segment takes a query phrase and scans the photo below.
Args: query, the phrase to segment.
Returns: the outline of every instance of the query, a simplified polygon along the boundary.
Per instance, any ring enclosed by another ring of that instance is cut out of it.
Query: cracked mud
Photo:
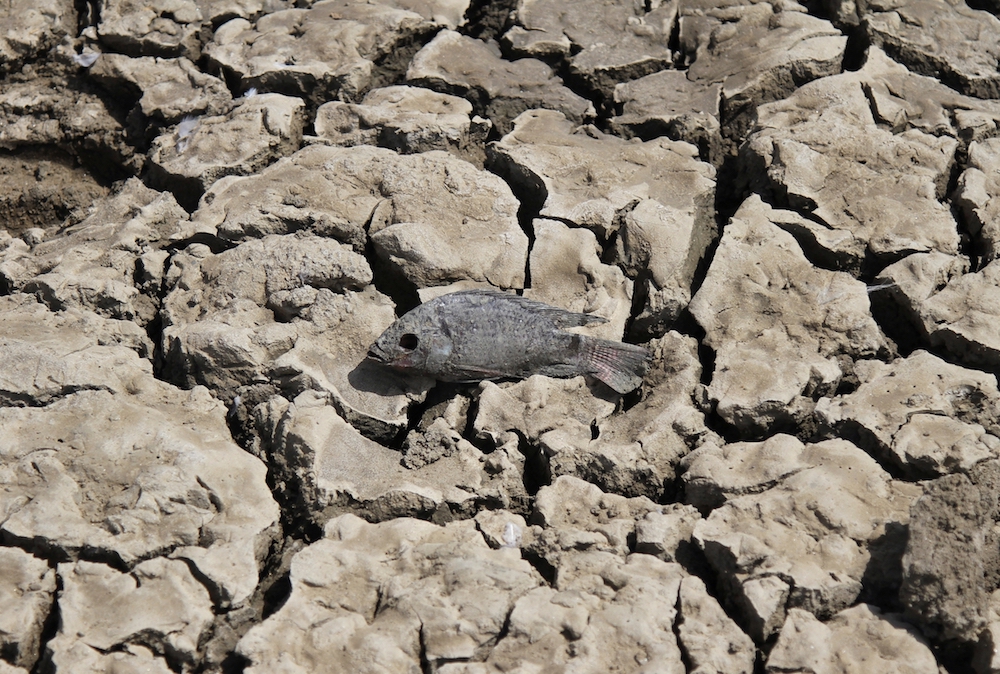
[[[1000,674],[1000,32],[1000,3],[933,0],[906,2],[484,0],[173,0],[145,5],[124,1],[12,0],[0,7],[0,373],[0,674],[185,673],[529,674],[543,672]],[[445,292],[491,287],[606,319],[588,334],[644,345],[653,356],[641,388],[622,396],[591,378],[502,380],[456,385],[403,374],[364,360],[369,344],[402,313]]]

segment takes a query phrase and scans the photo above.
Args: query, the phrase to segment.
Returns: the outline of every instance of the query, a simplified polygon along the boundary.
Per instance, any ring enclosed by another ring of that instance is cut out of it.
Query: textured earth
[[[1000,5],[994,0],[647,0],[368,0],[162,0],[5,0],[0,14],[0,673],[708,674],[1000,674]],[[642,387],[622,396],[589,377],[450,384],[392,371],[364,359],[369,344],[402,313],[444,292],[490,287],[607,319],[581,332],[647,346],[653,357]]]

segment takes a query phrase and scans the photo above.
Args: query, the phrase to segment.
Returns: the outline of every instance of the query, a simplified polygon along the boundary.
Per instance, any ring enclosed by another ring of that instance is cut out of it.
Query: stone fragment
[[[574,477],[564,475],[555,479],[551,485],[543,487],[536,496],[534,510],[529,521],[542,527],[541,531],[535,530],[533,540],[526,548],[543,558],[555,567],[560,568],[562,560],[579,551],[598,551],[612,553],[623,558],[630,552],[630,540],[634,537],[637,521],[650,513],[659,511],[658,505],[644,497],[627,498],[616,494],[604,493],[597,486]]]
[[[686,672],[677,634],[678,598],[682,581],[687,580],[680,566],[664,562],[648,555],[632,554],[626,560],[607,552],[578,552],[569,556],[558,570],[555,586],[534,588],[517,601],[510,615],[507,633],[491,651],[482,670],[456,668],[447,674],[471,674],[504,672],[581,671],[593,672],[634,671],[637,667],[666,674],[682,674]],[[679,638],[689,644],[698,658],[708,655],[693,626]],[[731,623],[717,626],[716,642],[722,641],[726,628],[736,629]],[[732,639],[734,634],[726,633],[725,638]],[[714,602],[705,594],[705,601]]]
[[[149,365],[128,352],[147,358],[151,355],[153,346],[144,330],[133,322],[107,319],[88,311],[72,308],[53,313],[33,297],[25,294],[13,294],[0,298],[0,336],[3,352],[3,367],[0,371],[0,404],[5,406],[48,405],[75,391],[103,389],[119,393],[135,387],[135,382],[146,376]],[[109,360],[117,367],[111,372],[103,370]]]
[[[845,373],[843,362],[887,352],[887,342],[872,317],[866,286],[845,273],[824,270],[810,263],[793,237],[783,229],[805,226],[805,218],[772,208],[753,195],[744,202],[728,224],[704,282],[689,306],[692,314],[706,332],[705,343],[716,352],[716,369],[707,393],[723,419],[744,433],[763,436],[770,430],[789,427],[812,413],[814,396],[833,394]],[[782,353],[781,359],[772,358],[773,353]]]
[[[868,98],[872,116],[878,124],[883,125],[897,133],[910,129],[916,129],[932,135],[946,135],[957,139],[963,144],[975,141],[983,141],[995,135],[1000,123],[1000,102],[964,95],[940,81],[936,75],[926,76],[918,74],[889,59],[876,45],[868,49],[867,61],[861,71],[863,89]]]
[[[98,391],[73,394],[39,412],[3,408],[0,420],[12,434],[27,435],[31,429],[38,439],[15,448],[18,453],[8,458],[10,479],[4,507],[10,514],[2,526],[5,537],[56,555],[74,558],[84,552],[106,555],[128,565],[146,557],[172,550],[175,556],[191,559],[222,605],[244,601],[257,586],[257,556],[268,543],[279,514],[266,486],[264,466],[222,436],[224,412],[201,388],[191,396],[174,395],[169,407],[214,409],[214,430],[188,415],[175,422],[165,412]],[[76,433],[57,450],[59,438],[76,427]],[[79,428],[79,419],[103,419],[108,420]],[[78,456],[82,447],[103,449],[100,453],[87,450],[85,461]],[[150,427],[158,429],[154,437],[142,430]],[[173,442],[171,452],[157,444]],[[86,477],[99,474],[99,481]]]
[[[685,484],[695,486],[702,503],[726,501],[694,526],[694,537],[708,559],[753,639],[761,644],[781,625],[786,609],[801,608],[823,619],[851,605],[860,594],[863,580],[870,590],[891,591],[899,579],[892,577],[894,547],[901,546],[911,503],[921,491],[917,485],[893,481],[870,456],[844,440],[831,440],[805,445],[793,438],[779,435],[763,443],[741,443],[721,447],[708,443],[682,460]]]
[[[714,209],[715,171],[710,165],[698,161],[694,146],[661,138],[646,142],[627,142],[589,127],[578,128],[558,112],[537,110],[524,113],[515,120],[513,131],[488,149],[490,166],[524,193],[523,201],[540,205],[539,215],[593,230],[602,243],[617,231],[617,256],[626,274],[640,282],[643,308],[631,332],[640,337],[660,336],[687,306],[695,270],[715,236]]]
[[[4,297],[0,322],[0,425],[10,439],[1,449],[5,489],[0,499],[4,540],[53,558],[75,559],[84,554],[112,559],[126,567],[167,552],[191,560],[218,606],[242,603],[256,589],[259,553],[271,542],[279,512],[266,484],[264,465],[235,445],[225,421],[225,409],[201,387],[184,392],[153,378],[151,364],[129,349],[146,336],[134,323],[108,320],[73,308],[54,314],[22,295]]]
[[[936,674],[940,671],[932,650],[914,628],[895,614],[882,614],[877,607],[868,604],[861,604],[840,612],[827,623],[823,623],[806,611],[791,609],[767,661],[765,670],[768,674],[808,672],[831,674],[846,674],[850,672],[875,671],[891,674]]]
[[[481,165],[484,157],[484,146],[491,127],[490,122],[473,114],[471,103],[464,99],[418,87],[400,85],[376,89],[369,91],[359,105],[335,101],[324,104],[318,108],[314,124],[317,141],[345,147],[363,144],[376,145],[408,154],[438,150],[447,151]]]
[[[997,494],[1000,489],[1000,462],[992,460],[977,465],[968,472],[944,476],[925,484],[923,496],[914,502],[910,514],[909,534],[902,562],[903,580],[899,596],[909,619],[919,625],[927,636],[936,640],[958,640],[975,643],[987,623],[991,593],[997,589],[1000,572],[1000,558],[997,523],[1000,519]]]
[[[467,25],[467,17],[470,12],[471,0],[382,0],[383,4],[414,12],[434,22],[436,26],[442,26],[451,30],[456,30]]]
[[[498,384],[486,380],[480,384],[473,429],[478,438],[488,439],[493,445],[501,445],[508,432],[518,431],[530,441],[536,441],[548,432],[557,429],[563,434],[582,441],[590,438],[592,425],[615,410],[614,396],[581,376],[569,379],[555,379],[538,374],[517,382]]]
[[[912,316],[919,318],[919,307],[955,279],[969,272],[969,259],[963,255],[949,255],[933,251],[929,253],[916,253],[907,256],[883,269],[875,280],[875,286],[886,286],[885,292],[906,298],[908,306],[900,307],[912,310]]]
[[[97,31],[100,40],[113,50],[135,56],[187,57],[192,61],[197,61],[201,55],[199,35],[203,18],[196,0],[167,0],[156,5],[144,5],[127,0],[109,0],[103,4]]]
[[[136,321],[143,326],[156,318],[159,310],[159,281],[162,276],[162,259],[159,268],[145,268],[182,228],[188,217],[171,195],[146,188],[138,179],[132,178],[114,195],[93,205],[85,217],[76,222],[70,221],[56,236],[31,246],[21,241],[12,241],[0,250],[0,283],[10,291],[32,293],[55,311],[71,307],[85,308],[112,318]],[[147,281],[136,277],[141,269],[148,277]]]
[[[392,194],[392,198],[381,201],[369,228],[370,239],[378,256],[389,263],[417,288],[445,284],[458,280],[486,281],[493,286],[506,289],[523,287],[528,240],[517,221],[518,202],[506,184],[496,176],[441,151],[390,160],[380,178],[384,193]],[[447,195],[444,203],[427,197],[441,189],[441,182]],[[447,212],[448,202],[460,202]],[[405,167],[409,170],[402,174],[394,171]]]
[[[503,37],[504,46],[518,55],[544,58],[555,57],[565,58],[569,56],[574,45],[566,32],[566,28],[572,28],[576,22],[592,21],[599,22],[601,17],[593,15],[593,7],[587,17],[588,11],[578,13],[561,6],[552,0],[519,0],[512,16],[516,18],[517,24],[509,28]],[[600,9],[608,12],[615,18],[630,9],[624,5],[609,7],[605,6]],[[635,12],[641,11],[638,7],[634,7]]]
[[[977,368],[995,369],[1000,363],[1000,335],[993,327],[993,322],[1000,311],[1000,261],[994,260],[979,271],[954,277],[941,289],[919,305],[917,312],[930,345],[947,353],[959,362]]]
[[[251,300],[258,306],[266,306],[276,311],[283,309],[289,292],[307,286],[316,290],[325,289],[335,293],[365,289],[372,282],[372,271],[366,259],[347,246],[333,239],[313,235],[298,236],[294,235],[269,235],[259,239],[251,239],[202,263],[200,268],[205,290],[209,291],[208,301],[198,303],[186,302],[189,292],[196,288],[191,269],[178,265],[178,272],[183,280],[182,292],[172,304],[172,318],[182,322],[193,322],[204,318],[239,299]]]
[[[243,18],[236,18],[221,25],[204,49],[210,65],[232,74],[244,90],[251,87],[320,102],[338,99],[356,100],[375,83],[375,63],[429,34],[446,23],[447,19],[429,18],[389,3],[358,3],[341,0],[325,0],[304,8],[286,9],[267,14],[252,22]]]
[[[984,140],[970,143],[968,150],[968,166],[959,177],[957,188],[952,196],[963,217],[963,224],[976,243],[978,253],[985,263],[991,262],[1000,256],[1000,139],[989,138]]]
[[[728,600],[736,604],[745,629],[758,642],[764,641],[779,631],[786,618],[786,607],[791,589],[791,584],[779,576],[764,576],[750,579],[743,583],[737,596]]]
[[[680,586],[678,607],[679,611],[679,626],[677,630],[681,645],[690,663],[690,671],[700,674],[750,674],[754,671],[756,654],[754,643],[729,617],[714,598],[710,596],[704,583],[700,578],[692,576],[683,579]]]
[[[388,440],[407,425],[406,408],[412,400],[422,399],[432,380],[403,376],[364,360],[368,346],[396,319],[391,300],[371,287],[372,272],[365,258],[334,240],[317,236],[273,235],[248,241],[216,256],[197,244],[173,256],[167,282],[173,289],[164,302],[164,353],[174,377],[187,385],[204,384],[225,397],[236,395],[238,387],[269,381],[294,394],[306,389],[324,392],[345,418],[370,436]]]
[[[200,662],[199,642],[206,634],[213,618],[212,605],[208,592],[194,577],[186,564],[180,561],[155,558],[140,562],[127,574],[102,564],[83,561],[58,565],[62,589],[59,598],[60,630],[47,645],[48,657],[56,664],[66,665],[68,670],[79,671],[73,665],[74,660],[102,660],[101,655],[139,645],[145,653],[155,653],[165,661],[191,670]],[[135,659],[144,659],[140,651]]]
[[[215,27],[230,19],[239,17],[249,19],[261,14],[266,7],[270,9],[285,6],[284,3],[273,3],[266,0],[195,0],[204,20],[211,23]]]
[[[476,514],[475,519],[477,527],[490,547],[496,549],[505,547],[510,548],[520,548],[533,539],[534,532],[526,523],[524,517],[506,510],[482,510]]]
[[[706,43],[714,30],[727,23],[733,23],[740,20],[753,18],[760,22],[767,22],[778,7],[771,4],[759,7],[757,3],[742,3],[728,7],[717,0],[689,0],[678,7],[677,26],[677,34],[679,51],[686,61],[691,61],[699,45]],[[780,2],[780,8],[784,11],[805,11],[794,0],[790,2]]]
[[[657,511],[652,511],[636,522],[635,535],[635,552],[649,554],[668,562],[676,562],[684,564],[692,560],[694,549],[692,537],[695,525],[701,518],[697,509],[691,505],[675,503],[664,507]]]
[[[65,0],[12,0],[0,9],[0,22],[4,27],[4,33],[0,37],[0,74],[6,74],[19,68],[25,61],[32,60],[57,45],[65,37],[76,34],[75,24],[77,19],[73,3]]]
[[[708,442],[686,456],[681,463],[685,502],[705,511],[714,510],[734,498],[761,493],[780,485],[783,480],[809,467],[802,456],[803,443],[791,435],[778,434],[761,442],[739,442],[723,444]]]
[[[659,136],[690,143],[698,148],[700,158],[717,166],[723,161],[720,121],[721,84],[690,81],[683,70],[664,70],[615,86],[614,103],[621,108],[621,113],[611,119],[611,128],[621,135],[649,140]]]
[[[808,213],[808,217],[794,228],[797,237],[816,260],[828,267],[858,271],[867,256],[873,256],[885,265],[915,252],[958,253],[958,227],[947,205],[941,202],[954,164],[958,140],[946,134],[929,134],[904,122],[898,133],[884,127],[874,116],[868,92],[885,86],[892,92],[897,81],[910,79],[904,67],[892,63],[879,50],[873,50],[864,68],[806,84],[785,100],[760,106],[755,127],[742,151],[743,168],[754,190],[773,195],[776,205]],[[934,101],[934,89],[925,107],[939,109],[953,104],[951,100]]]
[[[32,668],[38,659],[43,629],[52,606],[56,588],[56,575],[46,562],[16,548],[0,547],[0,602],[4,607],[0,617],[0,648],[9,662],[18,667]]]
[[[358,253],[364,251],[369,233],[376,253],[419,288],[464,279],[484,281],[501,288],[522,288],[529,241],[517,222],[518,203],[503,180],[447,153],[433,152],[401,156],[389,150],[364,146],[349,148],[315,146],[307,147],[254,176],[223,179],[207,193],[193,219],[193,231],[219,235],[226,240],[243,241],[251,237],[309,231],[351,244]]]
[[[585,123],[593,119],[596,114],[592,103],[566,87],[547,64],[537,59],[503,60],[497,50],[480,41],[453,31],[443,30],[413,57],[406,74],[407,82],[469,99],[473,102],[476,113],[489,119],[501,134],[511,131],[512,120],[525,111],[540,108],[559,111],[576,124]]]
[[[538,441],[548,433],[555,431],[562,437],[584,444],[592,437],[592,427],[600,420],[610,415],[615,409],[615,395],[605,388],[580,376],[569,379],[556,379],[537,374],[519,382],[498,384],[486,380],[480,384],[473,430],[478,437],[489,440],[493,445],[501,445],[508,432],[517,431],[531,442]]]
[[[592,314],[607,319],[607,323],[590,327],[585,333],[610,340],[621,340],[631,315],[633,281],[625,276],[619,267],[602,263],[600,257],[601,251],[594,232],[579,228],[571,228],[559,221],[539,218],[533,222],[534,239],[529,262],[531,288],[525,290],[523,296],[574,312]]]
[[[894,444],[907,462],[920,466],[931,465],[930,473],[938,475],[957,470],[967,470],[978,462],[995,457],[1000,453],[1000,440],[994,435],[985,432],[984,428],[977,424],[968,424],[944,418],[932,413],[915,415],[896,437]]]
[[[949,255],[937,252],[912,254],[883,269],[874,282],[875,289],[871,292],[873,311],[877,311],[883,316],[899,317],[894,320],[881,321],[890,336],[895,340],[902,352],[930,344],[922,314],[923,306],[927,300],[948,285],[950,281],[967,273],[970,268],[970,260],[964,256]]]
[[[537,572],[512,549],[491,550],[471,521],[453,522],[443,527],[410,518],[371,525],[350,514],[328,522],[324,538],[299,552],[291,562],[291,596],[276,613],[247,633],[239,643],[238,652],[249,660],[248,674],[295,671],[372,673],[421,671],[421,661],[436,669],[448,662],[485,659],[503,631],[516,601],[543,583]]]
[[[833,24],[846,30],[853,30],[859,25],[860,21],[859,15],[863,12],[859,9],[857,0],[823,0],[820,6],[823,8],[824,16],[834,23]]]
[[[368,177],[359,168],[364,162],[355,163],[341,152],[308,147],[265,168],[256,174],[245,176],[227,176],[214,183],[205,194],[198,209],[192,216],[192,234],[205,233],[236,242],[303,231],[334,239],[350,245],[355,252],[363,252],[367,239],[365,226],[379,200],[366,189],[360,190],[353,182]]]
[[[28,81],[6,82],[0,93],[0,149],[14,150],[29,146],[45,146],[52,145],[65,148],[85,160],[99,178],[114,180],[121,179],[140,170],[145,157],[128,143],[124,126],[108,109],[104,101],[98,95],[68,85],[64,78],[37,77]]]
[[[590,89],[610,98],[617,83],[634,79],[672,66],[673,58],[669,42],[676,12],[676,2],[654,3],[651,9],[641,3],[622,2],[610,3],[593,0],[569,3],[564,0],[520,0],[515,15],[516,24],[504,34],[504,40],[515,54],[538,57],[559,55],[568,61],[570,72]]]
[[[407,435],[403,445],[403,455],[402,463],[406,468],[417,469],[446,457],[450,457],[460,450],[463,440],[460,432],[443,417],[436,417],[434,421],[422,428],[411,430]]]
[[[823,399],[816,407],[817,417],[843,437],[853,442],[873,455],[898,466],[905,474],[915,477],[934,477],[957,471],[968,471],[975,463],[1000,455],[999,421],[1000,397],[995,376],[948,363],[925,351],[916,351],[908,357],[889,364],[876,361],[859,361],[854,369],[860,385],[854,393],[832,399]]]
[[[938,0],[919,0],[915,2],[900,2],[893,0],[880,0],[869,5],[864,20],[864,27],[871,42],[916,72],[936,78],[967,95],[988,99],[1000,98],[1000,74],[997,67],[1000,50],[997,46],[1000,35],[1000,19],[989,12],[972,8],[964,3],[950,3]]]
[[[681,2],[679,24],[680,46],[690,64],[687,74],[688,79],[703,86],[721,85],[720,121],[732,131],[745,129],[751,122],[756,108],[763,104],[785,98],[804,83],[840,73],[848,38],[829,22],[805,13],[800,6],[790,3],[784,8],[764,2],[733,6],[730,2],[713,0],[708,2]]]
[[[187,58],[131,57],[120,54],[103,54],[87,73],[109,91],[122,103],[134,101],[141,114],[162,124],[176,124],[185,116],[220,115],[228,112],[231,102],[230,92],[222,80],[202,72]]]
[[[154,140],[150,154],[150,182],[155,186],[172,191],[183,206],[193,210],[203,192],[216,181],[225,176],[253,174],[278,159],[296,151],[302,145],[305,105],[301,99],[275,94],[261,94],[242,100],[240,104],[224,115],[185,119],[171,132],[162,134]]]
[[[481,502],[490,502],[502,507],[520,506],[526,499],[516,457],[511,457],[508,450],[500,449],[487,457],[464,439],[459,439],[453,453],[414,469],[403,466],[400,453],[365,438],[315,392],[308,391],[301,394],[270,423],[274,439],[272,468],[282,479],[290,507],[319,525],[348,510],[377,521],[398,517],[414,516],[428,518],[437,513],[470,516]]]

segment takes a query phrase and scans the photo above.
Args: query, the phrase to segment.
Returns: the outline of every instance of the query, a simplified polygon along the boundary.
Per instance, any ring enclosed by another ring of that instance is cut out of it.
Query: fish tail
[[[648,371],[650,354],[648,350],[640,346],[585,336],[581,336],[580,353],[581,363],[587,372],[606,384],[619,393],[628,393],[642,384],[643,376]]]

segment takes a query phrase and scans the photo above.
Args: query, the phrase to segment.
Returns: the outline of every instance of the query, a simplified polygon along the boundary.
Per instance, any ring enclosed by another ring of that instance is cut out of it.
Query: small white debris
[[[199,123],[198,118],[191,116],[185,116],[178,125],[177,130],[177,140],[176,147],[179,154],[185,152],[189,145],[191,136],[193,135]]]
[[[186,138],[192,134],[200,121],[196,117],[190,116],[185,116],[178,125],[177,132],[180,139]]]
[[[100,55],[100,52],[85,52],[87,53],[75,54],[73,57],[73,61],[78,65],[85,68],[89,68],[96,62]]]
[[[244,98],[251,98],[257,95],[258,91],[256,87],[251,87],[245,91],[242,96]]]
[[[242,399],[240,395],[236,395],[233,400],[228,411],[227,416],[231,418],[235,417],[238,412],[240,406],[242,402]]]
[[[23,231],[21,234],[21,238],[24,242],[33,247],[41,243],[45,238],[45,229],[34,227]]]
[[[870,293],[889,288],[894,287],[898,284],[895,282],[882,283],[882,284],[867,286],[866,287],[867,292]]]
[[[817,301],[819,305],[824,305],[835,301],[843,297],[845,293],[843,291],[839,292],[833,292],[832,288],[828,286],[817,293]]]
[[[522,540],[522,531],[519,526],[512,522],[508,522],[505,527],[502,537],[503,543],[502,548],[520,548]]]

